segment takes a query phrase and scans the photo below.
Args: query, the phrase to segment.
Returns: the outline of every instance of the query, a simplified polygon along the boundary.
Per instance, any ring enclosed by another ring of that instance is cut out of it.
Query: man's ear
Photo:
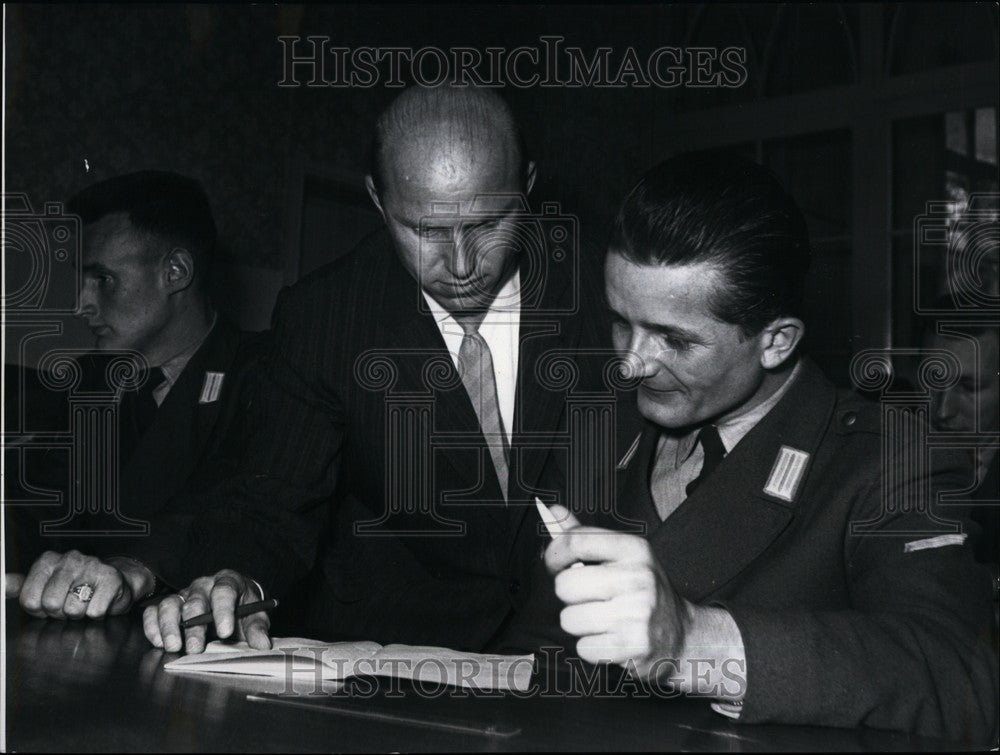
[[[533,161],[528,161],[525,171],[525,196],[530,195],[537,177],[537,172],[536,163]]]
[[[365,186],[369,196],[384,220],[386,220],[384,211],[378,192],[371,174],[367,174],[365,177]]]
[[[195,275],[194,259],[189,251],[181,247],[175,247],[164,259],[166,287],[169,293],[174,293],[188,288],[193,284]]]
[[[776,319],[764,328],[760,336],[762,349],[760,358],[761,364],[765,369],[774,369],[780,366],[793,355],[804,334],[804,324],[800,319],[789,317],[784,317]]]

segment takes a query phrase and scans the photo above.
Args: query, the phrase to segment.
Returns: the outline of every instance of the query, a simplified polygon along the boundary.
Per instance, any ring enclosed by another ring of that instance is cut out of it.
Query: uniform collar
[[[200,338],[186,347],[180,352],[166,360],[159,366],[164,376],[164,381],[167,386],[172,386],[183,372],[191,358],[195,355],[205,342],[216,326],[218,314],[214,311],[210,326]]]
[[[727,454],[780,402],[802,371],[802,362],[798,361],[790,374],[778,389],[764,401],[748,409],[729,415],[724,422],[714,423]],[[693,453],[701,427],[697,427],[676,438],[676,458],[675,467],[679,467]]]

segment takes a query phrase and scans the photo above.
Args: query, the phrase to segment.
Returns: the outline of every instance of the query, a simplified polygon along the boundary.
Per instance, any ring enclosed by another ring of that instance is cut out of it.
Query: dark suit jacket
[[[660,521],[649,492],[649,474],[660,429],[649,423],[630,462],[618,475],[622,515],[645,522],[650,543],[673,586],[690,601],[727,607],[741,630],[747,657],[747,690],[740,722],[856,726],[901,729],[981,744],[996,738],[998,664],[988,575],[972,560],[972,542],[906,552],[903,544],[935,536],[940,530],[917,511],[882,512],[881,415],[878,405],[837,391],[810,362],[784,397],[724,459],[716,470],[666,521]],[[520,627],[515,627],[503,647],[526,649],[556,642],[573,648],[576,642],[558,628],[559,605],[547,575]],[[934,453],[926,475],[894,461],[886,471],[887,490],[897,492],[919,480],[932,481],[936,490],[962,490],[968,477],[960,457]],[[791,501],[765,492],[782,445],[806,452],[810,458]],[[852,533],[852,525],[864,525],[864,534]]]
[[[973,504],[971,508],[971,518],[984,530],[976,551],[977,558],[980,562],[993,564],[994,570],[1000,559],[1000,506],[996,503],[1000,498],[1000,454],[994,454],[985,474],[970,497]]]
[[[264,367],[254,437],[241,473],[190,502],[191,512],[184,531],[170,526],[191,549],[181,559],[154,544],[144,555],[168,582],[185,585],[191,578],[226,567],[241,570],[283,597],[319,563],[313,586],[321,625],[309,629],[322,635],[480,649],[497,633],[523,598],[524,575],[544,544],[533,502],[535,494],[554,500],[555,490],[544,481],[556,436],[567,431],[567,394],[583,394],[604,379],[600,369],[583,365],[587,358],[607,361],[608,350],[577,359],[577,351],[609,340],[611,329],[577,308],[600,276],[562,269],[557,259],[534,260],[535,269],[522,268],[522,307],[509,497],[506,507],[474,410],[416,282],[402,266],[384,233],[375,234],[346,256],[281,292],[273,319],[272,345]],[[547,360],[558,352],[565,358],[555,366]],[[579,372],[571,388],[564,373]]]
[[[241,333],[220,317],[204,343],[189,361],[156,412],[155,418],[134,448],[121,449],[124,462],[119,472],[119,514],[70,512],[68,503],[70,487],[81,483],[72,479],[68,449],[48,449],[25,470],[28,485],[58,492],[63,502],[53,506],[23,506],[16,519],[19,525],[37,533],[28,546],[20,546],[16,561],[25,569],[42,550],[76,550],[97,555],[111,555],[132,542],[143,542],[151,518],[192,479],[209,479],[221,474],[228,462],[220,455],[227,433],[240,440],[239,428],[251,400],[245,381],[261,349],[258,335]],[[77,391],[109,393],[104,374],[110,356],[95,352],[80,358],[81,378]],[[50,391],[44,402],[47,431],[66,433],[69,429],[68,394],[53,395]],[[225,374],[215,400],[200,402],[207,372]],[[53,422],[49,417],[54,402],[59,408],[60,422]],[[41,400],[44,394],[33,392],[26,400]],[[236,447],[226,447],[230,456],[237,455]],[[49,532],[41,535],[42,525]]]

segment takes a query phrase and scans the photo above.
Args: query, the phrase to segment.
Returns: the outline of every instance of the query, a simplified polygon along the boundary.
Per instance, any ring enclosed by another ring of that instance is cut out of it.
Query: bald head
[[[417,182],[424,186],[446,189],[470,175],[489,182],[505,182],[523,180],[525,157],[521,137],[512,113],[506,103],[491,90],[447,87],[430,88],[412,87],[398,96],[382,114],[376,125],[374,145],[372,177],[380,193],[385,192],[394,181]]]
[[[480,311],[488,306],[516,268],[522,252],[519,229],[536,173],[534,163],[525,160],[518,131],[510,110],[494,92],[473,89],[413,88],[400,95],[382,115],[377,123],[373,171],[366,179],[367,192],[383,217],[398,258],[423,290],[450,312]],[[483,199],[489,199],[484,213]]]

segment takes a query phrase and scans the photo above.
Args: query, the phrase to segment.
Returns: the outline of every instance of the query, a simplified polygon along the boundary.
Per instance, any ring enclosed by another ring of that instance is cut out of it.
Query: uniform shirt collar
[[[728,418],[724,421],[716,424],[717,429],[727,452],[731,451],[754,426],[769,413],[787,392],[801,371],[801,361],[799,361],[783,384],[769,397],[761,403],[745,411],[740,412]]]
[[[757,405],[729,416],[725,421],[714,423],[727,454],[740,442],[761,419],[768,414],[787,392],[802,370],[801,359],[783,384],[770,396],[764,401]],[[694,449],[700,427],[678,439],[677,454],[677,466],[690,456]]]
[[[166,395],[183,372],[191,358],[197,353],[217,324],[217,313],[213,313],[212,321],[209,327],[201,337],[178,353],[165,361],[159,366],[163,373],[164,381],[154,392],[154,397],[160,405]]]

